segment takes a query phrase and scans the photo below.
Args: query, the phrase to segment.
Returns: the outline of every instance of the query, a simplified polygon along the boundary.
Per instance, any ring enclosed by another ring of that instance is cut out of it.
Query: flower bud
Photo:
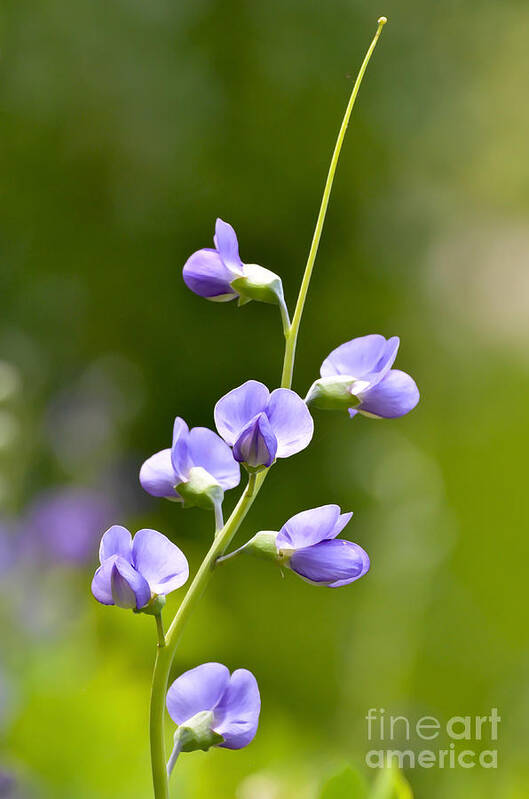
[[[211,746],[217,745],[223,742],[223,736],[215,732],[212,728],[214,721],[214,714],[212,710],[199,712],[176,729],[175,736],[174,735],[175,744],[179,744],[180,751],[185,752],[189,752],[199,750],[207,751]]]
[[[184,507],[191,507],[195,506],[207,509],[213,508],[217,505],[222,503],[224,494],[222,487],[208,471],[201,467],[192,467],[189,472],[188,480],[175,486],[175,489],[184,502]]]
[[[266,414],[262,412],[251,420],[240,432],[234,444],[233,451],[234,458],[238,461],[243,463],[251,470],[271,466],[276,456],[278,443]]]
[[[125,609],[137,609],[137,604],[136,595],[133,589],[124,575],[120,573],[118,567],[114,565],[111,572],[111,591],[114,604],[119,607]]]
[[[271,304],[280,304],[284,302],[283,288],[281,279],[278,275],[267,269],[256,264],[245,264],[243,275],[232,280],[230,285],[239,293],[242,303],[253,300]]]
[[[360,404],[360,400],[358,396],[363,390],[369,386],[369,382],[362,380],[357,380],[348,376],[332,375],[334,376],[323,377],[315,381],[309,390],[306,399],[307,405],[326,410],[345,410],[356,407]]]

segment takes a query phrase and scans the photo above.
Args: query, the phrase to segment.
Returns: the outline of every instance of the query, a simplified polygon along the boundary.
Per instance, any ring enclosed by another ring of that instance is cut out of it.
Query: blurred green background
[[[187,291],[180,270],[191,251],[210,245],[216,215],[236,226],[243,259],[279,271],[293,308],[339,123],[354,77],[381,13],[390,17],[361,91],[344,149],[300,336],[294,388],[304,394],[330,350],[354,336],[375,332],[402,337],[397,366],[415,376],[423,398],[412,415],[385,422],[319,412],[312,447],[274,469],[236,541],[241,542],[258,529],[277,529],[298,510],[332,501],[356,512],[348,532],[372,557],[369,577],[339,591],[318,589],[257,561],[229,563],[219,571],[181,643],[174,674],[210,659],[256,672],[264,704],[258,736],[245,751],[184,755],[174,775],[174,796],[189,799],[317,799],[325,780],[351,763],[371,782],[365,716],[370,707],[409,717],[488,714],[494,705],[501,714],[498,770],[417,768],[406,773],[418,799],[521,799],[528,795],[529,639],[527,621],[527,540],[521,517],[526,500],[529,308],[527,38],[529,7],[520,0],[426,3],[415,0],[327,0],[192,0],[4,0],[1,26],[0,419],[0,623],[0,762],[5,796],[45,799],[143,799],[150,796],[146,711],[155,637],[151,619],[99,606],[88,592],[102,526],[89,527],[84,553],[70,552],[76,512],[58,544],[52,523],[34,524],[42,503],[68,492],[93,492],[114,522],[158,528],[179,543],[195,569],[211,540],[211,517],[142,495],[136,476],[142,460],[168,444],[175,414],[195,425],[213,426],[212,405],[224,393],[252,376],[272,386],[279,381],[282,338],[278,312],[268,305],[210,304]]]

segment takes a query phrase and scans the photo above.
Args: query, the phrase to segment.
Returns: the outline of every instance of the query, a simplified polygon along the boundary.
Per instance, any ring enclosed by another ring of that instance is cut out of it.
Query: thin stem
[[[166,642],[165,640],[165,636],[162,616],[161,613],[155,614],[156,627],[157,625],[158,645],[160,648],[165,646]]]
[[[215,520],[215,534],[217,534],[222,528],[224,524],[222,506],[222,502],[215,502],[214,506]]]
[[[281,385],[290,389],[292,383],[293,371],[297,340],[301,319],[325,220],[335,174],[340,154],[352,111],[367,67],[384,25],[388,20],[384,17],[379,17],[377,30],[365,56],[359,71],[345,112],[333,153],[324,190],[314,233],[289,333],[287,338]]]
[[[282,299],[279,304],[284,336],[288,338],[290,331],[291,324],[289,315],[288,308],[284,299]]]
[[[173,770],[176,763],[178,757],[181,751],[182,744],[180,738],[177,738],[175,741],[174,747],[170,756],[169,760],[167,764],[167,777],[169,778]]]
[[[215,539],[197,572],[169,628],[166,638],[167,649],[169,653],[174,653],[185,625],[191,612],[201,596],[211,577],[217,558],[222,555],[230,543],[254,501],[259,489],[265,478],[266,472],[262,472],[258,475],[251,474],[246,487],[234,510],[226,523]]]
[[[226,555],[217,558],[216,564],[222,563],[234,557],[244,551],[246,547],[246,543],[240,547],[234,550]]]
[[[247,486],[248,497],[253,497],[256,490],[258,475],[257,473],[249,473],[248,485]],[[262,471],[260,474],[262,475],[261,484],[267,471]]]
[[[150,708],[150,742],[153,785],[155,799],[169,799],[169,793],[166,764],[164,729],[165,695],[166,696],[168,674],[171,661],[166,657],[167,647],[158,647],[153,674]],[[169,667],[165,668],[168,662]]]

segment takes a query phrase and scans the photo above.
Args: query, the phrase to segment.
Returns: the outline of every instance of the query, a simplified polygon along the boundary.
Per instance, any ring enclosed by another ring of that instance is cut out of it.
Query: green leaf
[[[366,799],[367,795],[367,785],[361,774],[349,767],[343,770],[329,779],[323,786],[318,799]]]

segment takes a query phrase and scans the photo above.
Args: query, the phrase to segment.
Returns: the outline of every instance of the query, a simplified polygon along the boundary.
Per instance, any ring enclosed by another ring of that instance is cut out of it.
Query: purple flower
[[[240,468],[227,444],[215,433],[207,428],[199,427],[190,430],[184,420],[177,417],[174,424],[172,448],[163,450],[150,457],[142,466],[140,472],[140,484],[150,495],[181,501],[189,501],[186,485],[191,490],[196,487],[210,493],[215,489],[222,495],[223,491],[237,486],[240,481]]]
[[[254,554],[270,558],[289,568],[307,581],[315,584],[336,588],[350,583],[365,575],[371,566],[367,553],[357,544],[337,538],[352,517],[352,513],[341,514],[339,506],[330,504],[301,512],[290,518],[278,533],[265,531],[259,533],[241,549],[227,556],[228,558],[246,549]]]
[[[237,236],[232,226],[217,218],[214,239],[215,249],[205,248],[197,251],[190,256],[183,268],[183,277],[186,284],[193,292],[201,296],[214,301],[228,301],[236,298],[239,294],[231,285],[232,280],[244,275],[244,266],[239,256]]]
[[[212,745],[233,749],[243,748],[252,741],[257,731],[261,702],[257,682],[253,674],[245,669],[237,669],[231,676],[227,667],[221,664],[212,662],[201,665],[182,674],[170,687],[167,696],[167,707],[170,716],[179,727],[177,734],[180,738],[180,748],[184,751],[201,748],[207,749]]]
[[[197,251],[190,256],[183,268],[183,279],[187,286],[195,293],[212,301],[221,302],[229,301],[239,297],[242,304],[252,299],[270,303],[284,303],[283,291],[281,279],[274,273],[256,264],[245,264],[240,260],[237,236],[232,226],[219,218],[216,221],[214,241],[215,248],[205,248]]]
[[[382,336],[376,334],[356,338],[336,348],[324,361],[320,369],[321,379],[314,383],[307,396],[307,404],[326,409],[348,409],[351,418],[358,413],[375,418],[396,418],[408,413],[416,406],[419,400],[419,391],[413,379],[406,373],[392,368],[399,348],[399,337],[393,337],[387,340]]]
[[[180,587],[187,581],[189,574],[189,567],[185,556],[180,549],[162,534],[152,529],[143,529],[137,532],[133,541],[129,531],[122,526],[114,525],[102,536],[99,553],[101,566],[97,570],[92,582],[92,593],[99,602],[106,605],[116,605],[123,608],[141,610],[156,596],[164,596]]]
[[[252,468],[269,467],[276,458],[288,457],[304,449],[311,441],[314,427],[313,420],[303,400],[295,392],[281,387],[270,393],[266,386],[254,380],[249,380],[220,399],[216,404],[214,414],[216,426],[220,434],[233,449],[234,458]]]

